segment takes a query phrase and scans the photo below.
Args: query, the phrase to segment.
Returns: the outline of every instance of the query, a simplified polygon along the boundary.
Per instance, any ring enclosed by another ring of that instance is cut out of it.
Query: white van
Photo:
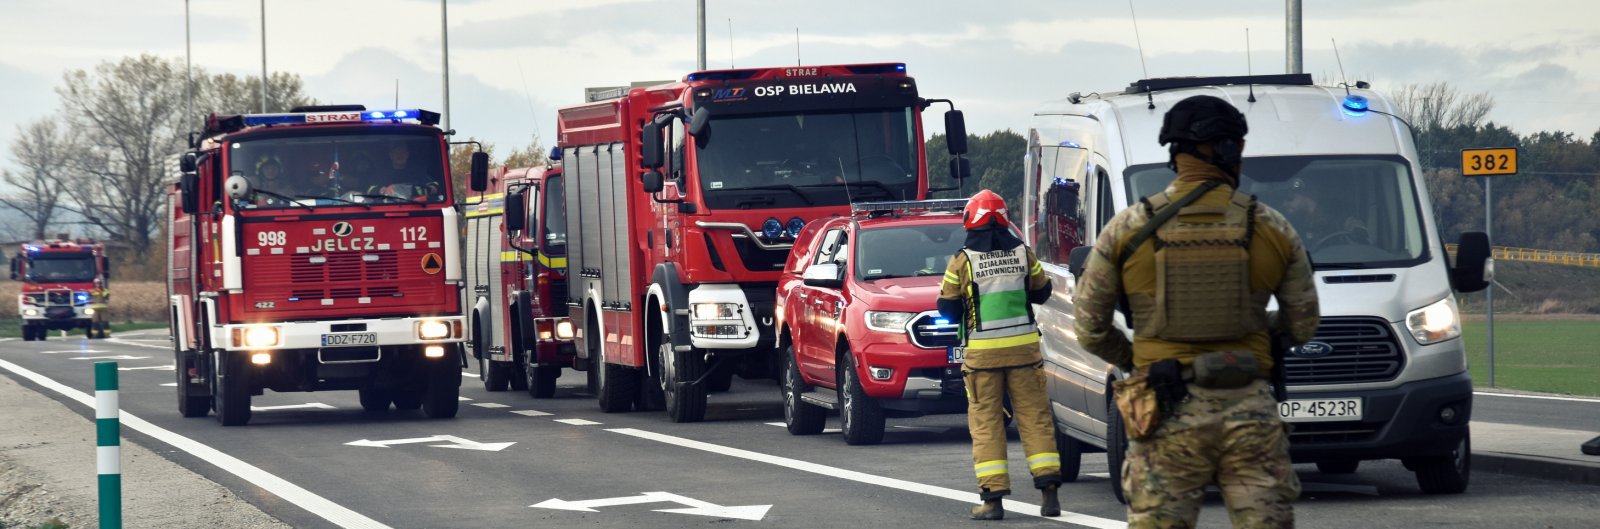
[[[1470,472],[1470,421],[1472,390],[1453,291],[1472,292],[1487,286],[1489,242],[1482,233],[1462,234],[1459,265],[1450,265],[1420,170],[1411,131],[1382,96],[1362,88],[1313,86],[1309,74],[1140,80],[1122,92],[1070,96],[1036,111],[1029,133],[1023,228],[1056,286],[1050,302],[1037,308],[1053,409],[1061,446],[1064,476],[1075,476],[1081,453],[1108,449],[1114,491],[1121,500],[1120,469],[1126,441],[1110,393],[1110,382],[1125,374],[1079,347],[1074,337],[1072,295],[1076,275],[1100,230],[1116,211],[1164,189],[1175,175],[1167,166],[1169,153],[1156,139],[1166,111],[1183,98],[1205,94],[1227,99],[1245,114],[1249,123],[1241,188],[1284,214],[1295,225],[1314,263],[1323,319],[1314,340],[1286,354],[1287,399],[1279,410],[1292,427],[1291,450],[1295,462],[1315,463],[1323,473],[1353,473],[1362,460],[1400,458],[1426,493],[1457,493],[1465,490]]]

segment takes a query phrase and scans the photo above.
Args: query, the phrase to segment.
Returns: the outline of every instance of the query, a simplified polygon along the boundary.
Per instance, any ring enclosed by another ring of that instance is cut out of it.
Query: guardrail
[[[1600,268],[1600,254],[1495,246],[1492,250],[1492,255],[1495,260],[1534,262],[1572,266]],[[1457,244],[1445,244],[1445,250],[1453,255],[1457,250]]]

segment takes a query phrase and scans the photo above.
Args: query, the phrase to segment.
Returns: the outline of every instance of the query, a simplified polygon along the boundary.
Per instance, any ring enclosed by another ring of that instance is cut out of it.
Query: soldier
[[[997,520],[1003,519],[1002,497],[1010,493],[1003,400],[1009,395],[1035,487],[1043,492],[1041,516],[1059,516],[1060,455],[1056,451],[1053,420],[1049,406],[1039,340],[1031,306],[1046,301],[1052,288],[1033,252],[1011,231],[1003,198],[985,189],[972,197],[964,211],[966,242],[947,267],[937,307],[943,317],[962,324],[965,341],[964,378],[969,399],[968,416],[973,446],[974,465],[983,504],[972,509],[972,519]]]
[[[1207,483],[1217,482],[1235,527],[1293,527],[1292,503],[1301,490],[1289,458],[1287,434],[1266,378],[1274,363],[1268,330],[1301,344],[1313,337],[1320,317],[1311,266],[1299,237],[1280,213],[1237,191],[1247,126],[1244,116],[1228,102],[1212,96],[1194,96],[1176,103],[1165,117],[1158,141],[1170,149],[1169,165],[1178,175],[1169,187],[1118,213],[1099,236],[1075,293],[1075,330],[1084,348],[1133,375],[1112,388],[1130,439],[1121,482],[1128,500],[1129,528],[1194,527]],[[1111,322],[1120,297],[1136,334],[1131,343]],[[1281,307],[1275,321],[1269,322],[1265,306],[1275,294]]]

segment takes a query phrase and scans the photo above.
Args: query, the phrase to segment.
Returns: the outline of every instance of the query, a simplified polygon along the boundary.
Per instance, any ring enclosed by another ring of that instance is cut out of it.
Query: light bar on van
[[[1358,116],[1365,114],[1369,109],[1369,103],[1368,99],[1362,96],[1353,94],[1347,94],[1344,98],[1341,104],[1343,110],[1347,115]]]
[[[395,109],[393,110],[378,110],[292,113],[256,114],[242,116],[246,126],[288,124],[357,122],[370,121],[389,121],[412,120],[427,125],[438,124],[440,114],[418,109]]]
[[[899,201],[856,203],[851,204],[851,217],[860,216],[872,217],[887,214],[934,213],[953,213],[963,211],[968,201],[965,197],[956,199],[935,199],[915,201]]]

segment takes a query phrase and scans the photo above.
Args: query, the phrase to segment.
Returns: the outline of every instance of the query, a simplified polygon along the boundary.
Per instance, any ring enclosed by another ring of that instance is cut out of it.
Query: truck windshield
[[[94,257],[87,255],[55,256],[44,255],[34,255],[27,262],[27,280],[35,282],[83,282],[94,281],[96,274]]]
[[[448,187],[445,182],[440,141],[437,135],[318,132],[304,135],[275,135],[233,142],[229,151],[229,175],[243,175],[251,181],[252,195],[239,206],[245,208],[284,208],[349,204],[416,203],[439,203],[445,201]]]
[[[1424,229],[1409,165],[1403,158],[1386,156],[1292,156],[1245,158],[1240,190],[1257,196],[1258,200],[1282,213],[1294,226],[1317,268],[1378,268],[1411,266],[1426,257]],[[1126,181],[1130,197],[1144,197],[1163,190],[1174,178],[1174,173],[1163,164],[1129,167]]]
[[[965,240],[965,232],[962,225],[958,223],[931,224],[863,229],[857,238],[855,262],[856,266],[856,277],[864,281],[894,278],[943,275],[952,256],[962,248]]]
[[[700,188],[709,209],[741,209],[753,207],[799,207],[844,205],[852,201],[917,199],[918,193],[917,134],[911,108],[898,109],[716,117],[711,121],[711,139],[696,146]]]
[[[567,236],[564,186],[562,177],[548,177],[544,185],[543,206],[543,239],[541,243],[544,253],[548,255],[566,255]]]

